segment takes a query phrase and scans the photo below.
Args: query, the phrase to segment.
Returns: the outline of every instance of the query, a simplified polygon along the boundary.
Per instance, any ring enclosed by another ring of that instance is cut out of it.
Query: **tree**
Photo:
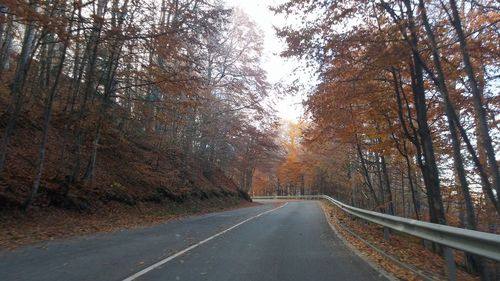
[[[25,202],[26,208],[37,203],[37,196],[49,182],[60,184],[54,190],[65,197],[74,186],[100,188],[100,167],[106,163],[100,161],[100,151],[131,141],[155,148],[150,165],[155,172],[163,167],[162,159],[174,149],[184,157],[202,162],[207,171],[221,171],[239,183],[242,190],[249,190],[257,166],[272,158],[278,148],[272,136],[275,132],[275,119],[265,100],[270,86],[260,65],[262,54],[262,35],[253,22],[242,11],[226,9],[219,1],[203,0],[172,0],[139,2],[124,0],[99,0],[86,3],[60,0],[32,1],[8,1],[0,7],[0,56],[2,89],[8,89],[8,100],[1,99],[8,107],[2,116],[5,121],[0,146],[0,172],[8,183],[17,176],[10,173],[8,153],[11,146],[20,149],[11,141],[16,138],[16,124],[19,120],[36,124],[37,151],[32,157],[34,175]],[[10,54],[17,51],[13,45],[20,45],[19,53]],[[48,147],[54,147],[54,141],[58,144],[56,152]]]
[[[288,47],[282,55],[304,58],[314,62],[320,78],[320,84],[307,99],[306,104],[313,123],[308,138],[318,146],[330,146],[332,142],[350,146],[354,159],[364,183],[362,189],[364,196],[355,198],[354,185],[342,187],[350,190],[350,201],[362,205],[368,196],[370,208],[377,208],[381,211],[404,209],[394,204],[399,197],[403,205],[411,201],[416,217],[421,219],[421,207],[428,209],[431,222],[446,224],[449,218],[443,200],[463,201],[466,212],[466,227],[473,229],[480,225],[474,212],[485,207],[477,202],[473,190],[479,186],[494,207],[499,204],[495,192],[497,168],[491,131],[496,131],[495,120],[485,112],[498,107],[498,103],[481,95],[481,87],[492,87],[497,79],[491,70],[498,58],[497,47],[488,43],[495,35],[493,26],[498,22],[493,15],[492,1],[481,1],[468,4],[451,1],[447,4],[437,1],[330,1],[315,4],[309,1],[293,0],[273,8],[275,12],[300,19],[297,24],[284,26],[278,29],[278,35],[286,40]],[[424,183],[427,206],[421,204],[419,192],[420,182]],[[488,274],[481,269],[481,263],[476,261],[476,269],[486,280]],[[470,44],[481,50],[472,59]],[[406,200],[405,184],[410,187],[411,200]],[[464,33],[463,22],[470,22],[469,29]],[[471,129],[471,119],[477,124],[478,130]],[[304,17],[305,11],[312,12],[312,16]],[[458,35],[458,40],[449,33],[453,31]],[[398,169],[401,163],[407,169]],[[401,188],[395,188],[395,183],[401,184]],[[460,199],[454,196],[460,193]]]

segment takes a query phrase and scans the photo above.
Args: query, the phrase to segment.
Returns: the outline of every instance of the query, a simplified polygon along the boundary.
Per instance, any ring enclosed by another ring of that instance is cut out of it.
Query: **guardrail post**
[[[445,258],[447,275],[448,276],[448,280],[452,281],[456,281],[457,277],[456,266],[453,254],[452,249],[446,246],[442,246],[443,248],[443,253]]]

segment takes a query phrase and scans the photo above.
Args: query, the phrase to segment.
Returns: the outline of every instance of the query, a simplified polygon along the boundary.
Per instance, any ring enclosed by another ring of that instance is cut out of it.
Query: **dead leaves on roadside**
[[[328,219],[345,239],[359,251],[385,270],[402,280],[423,280],[420,276],[409,270],[400,266],[378,253],[370,247],[346,231],[342,226],[346,227],[376,247],[405,263],[410,265],[431,276],[436,280],[447,280],[445,270],[445,264],[443,259],[438,255],[431,252],[424,247],[419,239],[405,235],[391,234],[390,240],[384,240],[383,233],[383,228],[377,225],[365,223],[358,219],[353,219],[338,209],[325,202],[322,202],[322,207],[326,214]],[[474,276],[458,269],[458,280],[471,281],[478,281],[479,277]]]

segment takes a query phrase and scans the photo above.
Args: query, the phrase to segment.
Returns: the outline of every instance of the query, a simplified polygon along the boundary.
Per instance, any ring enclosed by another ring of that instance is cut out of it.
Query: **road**
[[[301,280],[386,280],[383,276],[350,251],[332,231],[318,203],[313,201],[296,201],[279,205],[272,202],[258,206],[192,217],[147,228],[127,230],[109,234],[102,234],[50,242],[9,251],[0,251],[0,279],[5,281],[16,280],[28,281],[59,280],[63,281],[130,280],[153,281],[160,280],[211,281],[238,280],[284,280],[288,281]]]

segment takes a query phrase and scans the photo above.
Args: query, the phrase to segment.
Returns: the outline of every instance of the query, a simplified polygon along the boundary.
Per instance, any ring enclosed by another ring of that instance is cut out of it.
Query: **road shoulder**
[[[381,266],[373,261],[366,255],[360,251],[340,233],[337,229],[335,225],[334,218],[329,215],[329,210],[327,206],[324,205],[328,203],[321,201],[317,203],[320,205],[327,222],[332,230],[339,239],[354,253],[364,261],[376,271],[391,281],[395,281],[400,280],[392,273],[387,271]]]
[[[211,213],[256,206],[260,204],[241,200],[224,200],[225,198],[216,199],[187,201],[181,204],[173,202],[166,204],[140,204],[133,206],[125,206],[121,204],[117,204],[99,212],[89,213],[73,212],[57,209],[34,212],[27,214],[20,213],[4,214],[0,217],[0,250],[11,250],[19,247],[42,243],[50,241],[87,235],[111,233],[128,229],[135,229],[149,227],[184,218]]]

